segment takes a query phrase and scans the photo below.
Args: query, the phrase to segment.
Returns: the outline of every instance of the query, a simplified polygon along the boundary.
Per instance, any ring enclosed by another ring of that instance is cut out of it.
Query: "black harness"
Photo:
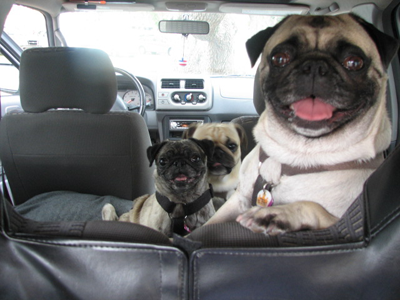
[[[178,204],[171,201],[167,197],[160,194],[161,193],[156,192],[156,197],[157,201],[164,210],[169,214],[171,221],[171,232],[181,235],[185,235],[191,232],[190,228],[186,225],[185,221],[188,216],[196,213],[209,203],[209,202],[213,197],[213,190],[211,184],[208,189],[202,195],[192,202],[185,204]],[[183,209],[183,216],[173,217],[172,219],[171,215],[174,211],[177,205],[181,205]]]

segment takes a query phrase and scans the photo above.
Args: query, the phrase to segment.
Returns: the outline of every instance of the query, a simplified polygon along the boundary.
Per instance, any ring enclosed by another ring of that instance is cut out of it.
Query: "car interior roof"
[[[327,9],[336,3],[335,9],[330,13],[335,14],[342,13],[351,11],[352,8],[365,3],[365,1],[357,0],[342,0],[332,1],[322,0],[317,2],[312,0],[297,0],[291,1],[283,0],[279,1],[259,0],[252,0],[250,1],[244,0],[218,1],[209,1],[198,1],[207,3],[206,12],[218,12],[221,4],[228,3],[256,4],[279,4],[302,5],[310,6],[310,14],[317,14],[326,13]],[[44,10],[54,16],[58,15],[60,13],[62,5],[71,1],[55,0],[51,1],[45,0],[19,0],[15,3],[33,7]],[[131,1],[126,1],[134,11],[135,5],[145,4],[153,6],[154,10],[163,11],[167,11],[166,3],[175,2],[188,2],[180,0],[168,1],[147,0],[143,1],[134,1],[134,4],[130,4]],[[381,10],[385,9],[391,2],[391,0],[377,0],[373,2]],[[120,3],[125,2],[125,1],[119,1],[118,4],[108,3],[106,4],[111,6],[119,5],[125,5]]]

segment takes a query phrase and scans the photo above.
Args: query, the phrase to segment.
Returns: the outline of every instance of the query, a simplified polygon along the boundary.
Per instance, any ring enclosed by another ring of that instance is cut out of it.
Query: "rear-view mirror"
[[[163,20],[159,22],[159,28],[160,32],[164,33],[168,33],[191,34],[208,34],[209,32],[209,23],[204,21],[198,21],[178,20]]]

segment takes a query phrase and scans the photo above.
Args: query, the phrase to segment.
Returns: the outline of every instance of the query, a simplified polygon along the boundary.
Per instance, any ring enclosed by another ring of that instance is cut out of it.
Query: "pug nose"
[[[321,60],[315,60],[311,61],[307,61],[303,66],[302,70],[305,75],[310,75],[325,76],[329,73],[329,69],[328,65],[325,61]]]
[[[220,148],[215,148],[214,153],[214,157],[219,159],[222,158],[222,157],[224,153],[224,151]]]
[[[176,161],[172,164],[177,167],[181,167],[185,166],[186,162],[183,160],[180,160]]]

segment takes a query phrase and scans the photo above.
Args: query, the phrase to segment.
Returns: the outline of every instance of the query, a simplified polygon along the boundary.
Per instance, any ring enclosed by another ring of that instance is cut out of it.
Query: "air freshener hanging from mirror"
[[[188,36],[183,34],[182,36],[183,40],[182,58],[179,61],[179,65],[182,66],[186,66],[187,64],[187,60],[185,60],[185,44],[187,37]]]

